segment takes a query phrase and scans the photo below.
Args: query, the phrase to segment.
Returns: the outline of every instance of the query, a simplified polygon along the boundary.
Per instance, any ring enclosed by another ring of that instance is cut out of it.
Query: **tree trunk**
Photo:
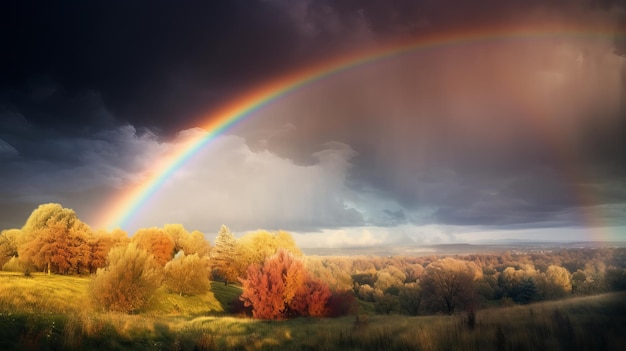
[[[50,271],[51,269],[51,263],[49,260],[47,270],[48,275],[52,274],[51,273]]]

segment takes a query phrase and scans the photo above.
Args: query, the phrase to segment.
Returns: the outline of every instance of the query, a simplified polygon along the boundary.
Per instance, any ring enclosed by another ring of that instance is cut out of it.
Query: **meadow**
[[[213,282],[211,292],[197,296],[181,296],[160,289],[142,314],[124,314],[97,310],[89,303],[88,290],[91,278],[55,275],[35,274],[30,277],[15,273],[0,272],[0,350],[303,350],[597,350],[620,350],[626,345],[626,293],[614,293],[508,307],[496,307],[478,310],[474,316],[466,314],[425,316],[371,315],[368,306],[362,306],[360,314],[337,318],[301,318],[285,321],[261,321],[229,313],[229,305],[241,292],[239,286]]]

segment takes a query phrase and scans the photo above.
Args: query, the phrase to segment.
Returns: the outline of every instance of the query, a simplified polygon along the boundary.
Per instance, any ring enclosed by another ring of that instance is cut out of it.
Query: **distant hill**
[[[471,254],[476,253],[500,253],[506,251],[525,251],[523,252],[581,248],[595,248],[626,247],[626,242],[605,242],[601,241],[575,242],[554,242],[530,241],[522,239],[506,239],[495,241],[484,241],[477,243],[457,243],[430,245],[419,245],[415,244],[400,246],[345,247],[343,248],[304,248],[300,249],[307,255],[326,256],[415,256],[438,255]]]

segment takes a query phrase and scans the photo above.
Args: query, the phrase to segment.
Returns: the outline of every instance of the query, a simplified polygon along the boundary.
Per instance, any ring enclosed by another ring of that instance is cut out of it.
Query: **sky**
[[[595,30],[602,35],[506,38],[442,45],[394,56],[357,66],[296,89],[254,112],[204,146],[173,173],[121,227],[131,234],[139,228],[175,223],[215,236],[223,223],[239,235],[257,229],[290,231],[302,247],[409,245],[507,240],[511,239],[561,241],[626,240],[626,4],[622,1],[430,1],[233,0],[229,1],[34,1],[2,2],[0,10],[0,229],[19,227],[39,204],[56,202],[75,210],[81,219],[96,229],[110,226],[105,215],[120,204],[121,195],[149,180],[160,160],[202,134],[214,111],[261,85],[304,68],[358,52],[371,52],[395,42],[412,41],[445,32],[465,33],[477,28],[539,28],[546,26]]]

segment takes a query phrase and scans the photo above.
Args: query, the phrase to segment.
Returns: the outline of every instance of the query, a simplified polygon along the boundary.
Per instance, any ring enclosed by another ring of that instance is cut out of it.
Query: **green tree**
[[[98,269],[91,287],[91,293],[95,302],[105,310],[129,313],[134,313],[144,308],[156,290],[160,286],[162,277],[161,268],[153,256],[143,249],[139,249],[134,242],[124,247],[113,248],[108,255],[108,266]]]
[[[422,296],[420,286],[416,283],[410,283],[400,288],[399,297],[399,307],[401,312],[405,314],[414,316],[419,314],[421,303]]]
[[[514,301],[521,304],[527,304],[532,302],[539,301],[541,298],[539,291],[534,279],[531,277],[523,277],[516,290],[516,293],[514,297]]]
[[[388,295],[383,295],[376,298],[376,302],[375,307],[376,312],[383,314],[392,314],[390,313],[399,310],[400,301],[398,296]]]

